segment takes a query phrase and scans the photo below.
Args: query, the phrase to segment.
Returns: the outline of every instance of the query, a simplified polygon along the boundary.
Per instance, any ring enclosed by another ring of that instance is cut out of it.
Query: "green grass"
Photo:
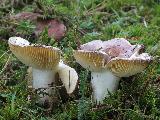
[[[158,61],[154,61],[145,71],[132,77],[126,78],[122,78],[117,91],[108,98],[105,99],[103,105],[96,107],[91,101],[91,97],[90,74],[87,70],[85,70],[77,63],[75,61],[72,54],[72,50],[77,48],[80,42],[82,44],[96,39],[107,40],[117,37],[127,38],[132,44],[144,44],[146,48],[146,51],[154,55],[160,56],[160,4],[159,0],[82,0],[77,1],[71,0],[44,0],[35,0],[34,2],[29,0],[24,1],[22,0],[15,0],[15,3],[11,3],[6,0],[0,4],[0,28],[0,120],[54,120],[52,119],[61,120],[76,120],[74,119],[97,120],[109,119],[118,120],[160,120],[160,64]],[[40,43],[53,46],[58,47],[64,52],[63,57],[68,64],[76,69],[79,75],[79,83],[78,88],[81,90],[77,91],[66,100],[61,100],[60,96],[58,103],[52,110],[48,111],[44,108],[37,105],[36,102],[36,95],[28,88],[26,76],[27,74],[27,67],[18,60],[9,50],[7,42],[8,38],[12,36],[20,36],[34,43]],[[36,11],[36,10],[41,12],[43,14],[43,18],[57,18],[64,22],[67,27],[67,32],[64,38],[58,43],[54,39],[50,39],[47,35],[47,31],[44,31],[38,39],[32,34],[34,30],[35,26],[34,22],[28,21],[13,21],[8,19],[9,14],[13,15],[23,11]],[[32,102],[27,96],[32,95]]]

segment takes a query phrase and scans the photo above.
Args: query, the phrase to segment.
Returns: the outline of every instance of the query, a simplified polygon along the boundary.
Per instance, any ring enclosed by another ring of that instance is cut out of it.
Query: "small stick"
[[[4,66],[0,72],[1,75],[7,67],[7,65],[8,65],[10,61],[11,56],[10,54],[7,60],[7,61]]]

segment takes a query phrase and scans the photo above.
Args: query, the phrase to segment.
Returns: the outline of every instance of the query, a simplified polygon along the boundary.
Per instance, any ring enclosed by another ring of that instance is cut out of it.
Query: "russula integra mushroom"
[[[81,45],[81,50],[75,50],[74,52],[74,56],[77,62],[83,67],[90,70],[91,72],[91,82],[93,90],[93,97],[95,102],[102,103],[104,99],[104,98],[108,96],[108,91],[112,93],[117,89],[119,81],[121,77],[126,77],[131,76],[140,72],[145,69],[148,65],[148,63],[153,59],[147,53],[143,53],[141,54],[140,52],[143,47],[142,45],[132,45],[126,40],[121,38],[112,39],[112,40],[101,42],[103,41],[97,40]]]
[[[45,103],[43,102],[48,102],[52,101],[50,97],[49,97],[52,93],[52,85],[55,81],[55,74],[58,73],[59,73],[59,77],[60,77],[66,89],[69,94],[73,92],[76,86],[77,80],[78,80],[78,76],[75,70],[72,68],[64,64],[60,58],[61,51],[57,48],[49,46],[41,45],[37,45],[31,44],[26,40],[22,38],[18,37],[11,37],[8,42],[9,44],[10,49],[12,52],[20,61],[28,66],[32,67],[32,72],[33,82],[32,87],[36,89],[44,89],[44,93],[45,92],[49,95],[42,96],[41,94],[40,97],[41,97],[40,102]]]
[[[21,21],[24,20],[28,20],[34,23],[36,26],[34,33],[37,37],[46,29],[47,29],[48,35],[48,37],[53,38],[58,42],[65,36],[67,29],[65,25],[64,26],[63,22],[57,19],[43,19],[43,15],[39,14],[40,13],[28,12],[23,12],[19,13],[10,17],[11,20]]]
[[[66,31],[67,30],[65,25],[60,21],[56,19],[50,19],[48,20],[37,20],[37,23],[35,33],[36,36],[40,36],[39,35],[46,27],[48,31],[48,35],[50,38],[54,38],[57,42],[61,40],[65,35]]]

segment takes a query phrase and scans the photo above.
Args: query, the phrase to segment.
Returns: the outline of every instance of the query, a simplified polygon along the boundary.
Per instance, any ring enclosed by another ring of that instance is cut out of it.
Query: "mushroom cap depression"
[[[34,68],[39,69],[50,70],[55,69],[55,68],[58,64],[60,60],[60,56],[61,52],[58,48],[50,47],[52,46],[38,45],[30,45],[30,43],[26,40],[22,38],[18,37],[10,37],[8,41],[10,49],[15,56],[23,63]]]
[[[99,72],[105,70],[110,70],[115,76],[122,77],[127,77],[135,74],[140,72],[146,68],[149,64],[152,59],[151,56],[150,56],[146,53],[139,54],[139,51],[145,47],[141,45],[132,45],[126,40],[122,38],[117,38],[108,41],[102,42],[99,41],[101,40],[96,40],[80,46],[81,50],[75,50],[74,52],[74,56],[77,62],[83,67],[90,70],[90,71],[94,71]],[[93,49],[92,47],[93,44]],[[98,44],[99,42],[99,46]]]

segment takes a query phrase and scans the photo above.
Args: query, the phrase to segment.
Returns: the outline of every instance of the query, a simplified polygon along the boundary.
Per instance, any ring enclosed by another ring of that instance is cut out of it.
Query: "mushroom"
[[[78,78],[77,72],[72,68],[68,66],[63,63],[60,57],[61,51],[57,48],[51,46],[39,45],[31,44],[26,40],[22,38],[18,37],[10,37],[8,41],[10,49],[12,52],[20,61],[28,66],[32,67],[32,76],[33,78],[32,85],[34,89],[44,89],[44,92],[48,94],[49,95],[44,95],[40,94],[41,99],[40,97],[39,103],[43,103],[47,102],[47,103],[52,101],[50,95],[52,95],[52,88],[53,84],[55,81],[55,74],[58,73],[66,89],[68,94],[72,93],[74,90],[75,89]]]
[[[60,21],[57,19],[51,19],[45,20],[37,19],[37,23],[35,32],[34,32],[36,36],[40,36],[39,35],[46,27],[48,31],[48,36],[51,38],[53,38],[58,42],[65,36],[67,29],[65,25]]]
[[[136,74],[144,70],[152,59],[153,58],[146,53],[140,53],[142,48],[143,48],[143,45],[131,45],[127,40],[120,38],[116,38],[111,40],[102,42],[99,41],[100,44],[94,44],[94,42],[97,43],[97,40],[81,45],[81,50],[75,50],[74,52],[74,56],[77,62],[83,67],[90,70],[91,72],[91,82],[93,90],[93,98],[95,102],[102,103],[105,97],[109,96],[108,91],[112,93],[117,89],[119,81],[121,77],[128,77]],[[97,48],[96,50],[94,49]]]

